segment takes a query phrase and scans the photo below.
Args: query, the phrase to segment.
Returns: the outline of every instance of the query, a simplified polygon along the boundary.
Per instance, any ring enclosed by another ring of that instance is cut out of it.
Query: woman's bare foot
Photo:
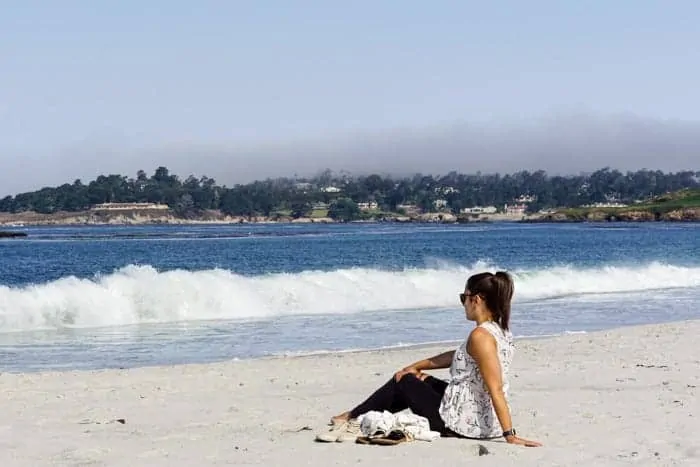
[[[333,417],[331,417],[331,425],[339,425],[343,423],[348,421],[350,418],[350,412],[345,412],[341,414]]]

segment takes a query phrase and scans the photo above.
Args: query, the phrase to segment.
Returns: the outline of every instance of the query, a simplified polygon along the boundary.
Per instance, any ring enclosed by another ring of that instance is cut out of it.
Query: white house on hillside
[[[497,212],[497,208],[494,206],[488,206],[484,207],[480,206],[473,206],[475,207],[463,208],[460,213],[467,214],[471,214],[475,215],[482,214],[494,214]]]
[[[436,209],[441,209],[447,207],[448,202],[444,199],[438,199],[433,202]]]
[[[511,215],[524,215],[526,211],[528,206],[525,204],[516,204],[510,205],[506,204],[505,206],[505,210],[506,214]]]
[[[368,202],[363,202],[357,203],[357,205],[359,209],[364,211],[371,210],[375,210],[379,207],[377,202],[375,201],[370,201]]]

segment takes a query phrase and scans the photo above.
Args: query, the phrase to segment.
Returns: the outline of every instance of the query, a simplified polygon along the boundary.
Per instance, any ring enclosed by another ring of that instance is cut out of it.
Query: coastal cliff
[[[601,210],[594,210],[589,212],[581,213],[557,212],[544,215],[540,217],[529,220],[531,222],[637,222],[700,222],[700,208],[685,208],[662,213],[655,213],[650,211],[638,210],[633,210],[614,212],[608,212]]]
[[[317,223],[324,224],[341,222],[325,215],[295,217],[277,214],[269,216],[232,216],[224,214],[217,210],[204,211],[195,216],[179,217],[171,210],[150,211],[146,210],[123,210],[109,212],[101,211],[59,212],[51,214],[43,214],[32,212],[26,212],[14,214],[0,214],[0,225],[135,225],[176,224],[277,224],[284,223],[307,224]],[[448,212],[428,212],[408,215],[393,213],[377,213],[362,220],[351,221],[357,223],[390,222],[403,223],[441,223],[445,224],[506,221],[515,222],[523,220],[523,216],[502,214],[483,216],[454,215]]]
[[[160,224],[232,224],[255,223],[269,223],[278,222],[277,218],[258,216],[247,217],[241,216],[231,216],[223,214],[219,211],[205,211],[196,216],[182,217],[178,216],[171,210],[158,211],[136,210],[123,210],[125,211],[103,212],[88,211],[70,212],[59,212],[51,214],[45,214],[30,212],[0,215],[0,225],[6,224],[43,225],[137,225]],[[308,222],[334,222],[328,218],[308,219]],[[306,219],[298,219],[294,220],[290,218],[287,222],[304,222]]]
[[[180,217],[171,212],[141,212],[95,213],[88,211],[81,212],[62,212],[51,214],[42,214],[31,212],[15,214],[0,214],[0,226],[35,225],[164,225],[205,224],[277,224],[284,223],[307,224],[324,224],[340,222],[328,217],[303,217],[295,218],[288,216],[229,216],[216,211],[205,212],[199,216],[186,218]],[[523,216],[496,215],[475,217],[436,212],[417,215],[384,215],[355,222],[362,223],[385,222],[408,223],[441,223],[445,224],[485,222],[556,223],[579,222],[700,222],[700,207],[675,209],[664,212],[658,212],[637,208],[624,210],[598,209],[573,209],[558,211],[552,213]]]
[[[682,190],[654,198],[644,203],[623,207],[596,207],[563,209],[542,216],[532,221],[537,222],[700,222],[700,190]]]

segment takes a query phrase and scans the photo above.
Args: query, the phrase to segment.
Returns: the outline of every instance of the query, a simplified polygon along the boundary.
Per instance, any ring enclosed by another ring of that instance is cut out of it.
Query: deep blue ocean
[[[517,337],[538,336],[594,330],[636,324],[700,318],[700,224],[506,224],[412,225],[407,224],[67,227],[25,227],[28,238],[0,240],[0,372],[108,368],[218,361],[228,359],[395,346],[464,339],[469,327],[457,298],[471,272],[504,269],[513,273],[516,285],[511,328]]]

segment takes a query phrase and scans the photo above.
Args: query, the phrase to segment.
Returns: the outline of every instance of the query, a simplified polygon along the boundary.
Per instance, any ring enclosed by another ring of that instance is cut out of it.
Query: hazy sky
[[[607,166],[700,170],[700,2],[688,0],[491,1],[320,1],[268,0],[247,1],[119,0],[4,0],[0,24],[0,193],[12,193],[111,172],[131,175],[164,164],[180,175],[206,174],[228,184],[254,178],[312,172],[324,168],[391,172],[508,171],[532,167],[568,173]]]

